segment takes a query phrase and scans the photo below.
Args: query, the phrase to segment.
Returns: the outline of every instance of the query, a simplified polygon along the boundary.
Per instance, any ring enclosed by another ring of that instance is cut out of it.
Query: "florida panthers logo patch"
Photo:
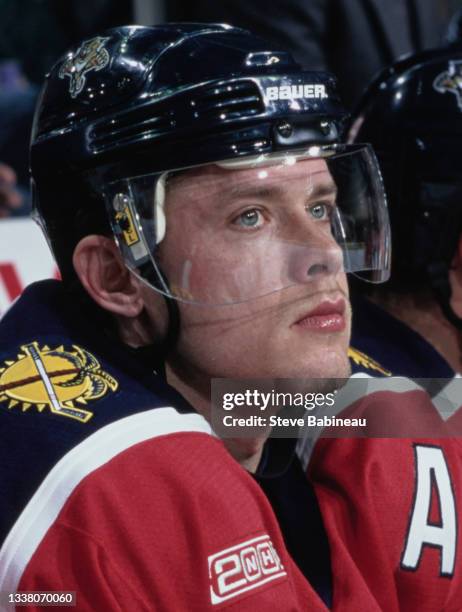
[[[451,61],[449,64],[448,70],[439,74],[434,81],[433,86],[436,91],[443,94],[449,92],[456,96],[458,107],[462,112],[462,61]]]
[[[63,79],[67,77],[70,79],[70,84],[69,91],[72,98],[76,98],[80,94],[84,87],[87,73],[94,71],[98,71],[106,67],[109,62],[110,58],[108,51],[103,47],[109,38],[101,37],[97,37],[90,40],[83,42],[75,54],[71,55],[62,65],[59,71],[59,78]]]
[[[74,419],[86,423],[93,415],[86,405],[118,389],[118,382],[102,369],[96,358],[83,348],[73,345],[71,350],[66,350],[63,346],[53,349],[46,346],[41,347],[36,341],[22,346],[17,358],[6,362],[0,369],[0,403],[6,402],[8,409],[18,408],[25,412],[33,405],[40,413],[46,408],[54,414]]]

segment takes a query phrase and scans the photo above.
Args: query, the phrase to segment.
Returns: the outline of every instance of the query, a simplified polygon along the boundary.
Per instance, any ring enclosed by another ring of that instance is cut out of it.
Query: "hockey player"
[[[379,76],[366,93],[355,116],[350,132],[352,140],[371,142],[380,162],[387,193],[392,227],[392,274],[390,282],[367,293],[372,301],[354,300],[353,347],[370,356],[391,374],[415,377],[447,378],[462,370],[461,343],[462,313],[462,199],[461,176],[462,168],[459,143],[462,126],[462,94],[461,81],[462,51],[455,45],[409,57],[386,70]]]
[[[49,72],[35,117],[31,159],[37,212],[60,267],[64,282],[51,281],[30,287],[1,321],[0,417],[2,422],[2,547],[0,551],[0,590],[12,606],[23,591],[76,591],[77,610],[203,611],[217,607],[244,610],[325,610],[325,606],[290,558],[274,515],[259,487],[238,463],[254,470],[261,459],[263,440],[229,442],[229,453],[210,428],[210,380],[214,377],[347,377],[350,311],[344,270],[382,280],[388,273],[388,237],[383,193],[375,159],[367,146],[342,146],[339,135],[344,116],[331,76],[303,71],[287,55],[245,32],[228,26],[170,25],[153,28],[124,27],[80,43]],[[343,548],[335,558],[342,576],[334,585],[336,610],[379,610],[348,552]]]

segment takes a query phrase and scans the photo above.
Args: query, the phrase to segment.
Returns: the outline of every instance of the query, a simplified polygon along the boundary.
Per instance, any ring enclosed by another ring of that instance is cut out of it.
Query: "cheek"
[[[345,297],[349,298],[349,287],[347,277],[345,273],[340,273],[342,274],[339,274],[337,279],[337,283],[341,291],[344,293]]]
[[[251,365],[261,353],[262,339],[269,337],[266,329],[263,335],[261,329],[269,326],[262,317],[256,317],[251,308],[243,304],[229,306],[207,307],[182,304],[180,308],[181,325],[178,346],[178,352],[182,360],[186,360],[192,367],[200,370],[210,376],[221,377],[245,377],[251,369]]]
[[[349,337],[349,325],[343,333],[327,335],[315,333],[297,333],[290,327],[283,304],[280,309],[274,302],[269,304],[270,300],[261,300],[233,306],[210,308],[181,305],[181,331],[177,349],[177,356],[192,369],[199,370],[208,377],[219,377],[240,379],[251,378],[302,378],[345,377],[349,375],[347,352]],[[263,302],[267,302],[267,308],[262,307]]]
[[[241,295],[241,290],[239,282],[239,268],[242,264],[242,251],[233,244],[229,245],[222,240],[218,233],[200,232],[197,227],[193,227],[189,224],[184,226],[182,234],[171,232],[161,245],[159,252],[160,265],[167,278],[172,291],[177,292],[188,299],[203,304],[218,304],[236,301]],[[198,236],[194,241],[188,240],[188,235]]]
[[[167,234],[159,249],[159,262],[173,292],[202,304],[231,304],[264,296],[289,284],[287,280],[287,253],[283,251],[285,243],[279,245],[265,235],[251,236],[236,231],[226,230],[218,222],[213,230],[208,227],[201,227],[197,220],[183,214],[167,231]]]

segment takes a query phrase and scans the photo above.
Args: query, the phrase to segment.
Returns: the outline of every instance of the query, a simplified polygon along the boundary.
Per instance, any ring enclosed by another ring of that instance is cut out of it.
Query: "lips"
[[[344,299],[340,299],[336,301],[331,301],[327,300],[320,303],[317,307],[305,314],[293,324],[295,328],[306,329],[311,331],[330,332],[336,332],[343,331],[346,325],[344,313],[345,313],[346,304]]]

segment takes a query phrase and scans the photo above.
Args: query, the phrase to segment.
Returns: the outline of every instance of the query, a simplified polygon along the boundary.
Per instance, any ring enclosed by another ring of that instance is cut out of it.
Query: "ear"
[[[119,250],[113,239],[99,235],[89,235],[80,240],[74,251],[73,258],[73,265],[79,279],[86,291],[97,304],[110,312],[128,317],[135,317],[139,315],[144,306],[139,284],[125,265]]]
[[[451,307],[458,317],[462,317],[462,233],[459,238],[449,273],[449,277],[451,289]]]

